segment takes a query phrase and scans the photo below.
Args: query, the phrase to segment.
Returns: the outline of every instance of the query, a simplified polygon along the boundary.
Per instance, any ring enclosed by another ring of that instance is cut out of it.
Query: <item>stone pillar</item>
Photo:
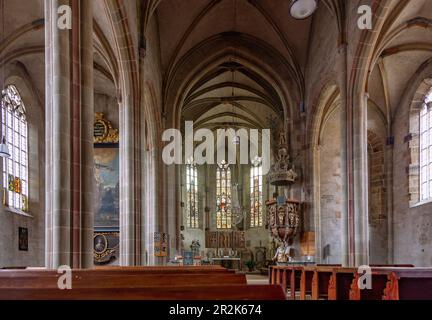
[[[140,233],[141,222],[140,221],[140,202],[137,185],[139,178],[139,169],[141,164],[136,161],[136,138],[137,140],[136,131],[139,120],[135,115],[134,97],[131,93],[127,93],[122,99],[120,106],[120,181],[120,265],[125,266],[132,266],[140,264],[141,253],[139,249]],[[124,88],[123,92],[129,92],[133,88]]]
[[[367,116],[368,94],[360,91],[354,99],[352,124],[353,126],[353,167],[352,171],[353,177],[353,188],[352,197],[350,200],[353,204],[354,213],[351,227],[354,231],[353,235],[354,243],[354,266],[367,265],[369,262],[369,236],[368,213],[368,169],[367,138]]]
[[[316,263],[322,263],[322,243],[321,220],[321,212],[320,175],[320,145],[314,145],[312,153],[313,173],[313,209],[314,214],[315,218],[314,222],[315,226],[315,250],[316,248],[315,259]]]
[[[120,109],[119,115],[120,129],[120,181],[119,185],[120,199],[120,265],[125,266],[141,265],[143,256],[142,235],[143,226],[142,217],[142,196],[141,173],[143,148],[141,144],[142,134],[141,126],[142,122],[142,110],[140,102],[139,53],[138,48],[134,46],[133,36],[130,32],[130,25],[126,13],[125,1],[105,0],[108,17],[110,19],[116,41],[116,45],[120,78],[118,90]],[[145,58],[145,52],[141,52],[141,58]]]
[[[169,233],[168,224],[168,210],[167,208],[168,182],[167,178],[169,177],[174,180],[170,180],[169,183],[175,183],[175,175],[171,178],[171,176],[168,176],[167,169],[168,168],[164,163],[162,159],[162,152],[160,146],[161,141],[156,138],[156,142],[153,157],[155,165],[154,164],[155,187],[154,192],[152,196],[155,197],[155,212],[153,213],[154,217],[155,225],[153,235],[154,237],[154,232]],[[155,257],[154,265],[164,265],[166,261],[166,257]],[[170,237],[173,235],[168,235]],[[171,239],[167,239],[170,241]]]
[[[342,201],[341,206],[342,215],[341,216],[341,256],[342,260],[341,262],[343,266],[348,266],[353,263],[350,260],[349,239],[350,239],[349,228],[348,193],[347,167],[348,145],[347,134],[348,132],[347,127],[348,123],[347,102],[347,85],[348,81],[347,68],[347,44],[345,43],[340,45],[339,50],[340,69],[339,73],[340,101],[341,133],[341,189],[342,187],[341,196]]]
[[[387,264],[393,264],[394,262],[393,246],[394,242],[393,227],[393,191],[392,193],[393,187],[393,143],[387,143],[385,150],[385,165],[386,171],[385,175],[386,179],[385,184],[386,182],[386,203],[387,213],[386,211],[387,217],[387,239],[388,243],[387,258]]]
[[[180,166],[171,165],[166,167],[166,179],[168,179],[168,183],[166,185],[166,195],[165,199],[166,217],[166,231],[169,235],[169,257],[173,259],[176,252],[177,245],[178,229],[179,231],[178,223],[178,219],[181,214],[181,210],[179,197],[178,192],[181,187],[181,177]]]
[[[145,250],[147,259],[145,261],[147,265],[155,265],[154,246],[154,235],[156,228],[156,181],[155,172],[156,168],[155,163],[155,158],[156,152],[152,149],[146,151],[145,175],[146,173],[145,194],[146,204],[144,225],[145,227]]]
[[[46,264],[47,268],[56,268],[61,265],[67,265],[74,268],[89,268],[93,266],[93,149],[93,125],[94,121],[93,86],[93,23],[92,2],[84,0],[45,0],[46,32],[46,134]],[[58,7],[67,4],[72,10],[72,29],[62,30],[58,28]]]

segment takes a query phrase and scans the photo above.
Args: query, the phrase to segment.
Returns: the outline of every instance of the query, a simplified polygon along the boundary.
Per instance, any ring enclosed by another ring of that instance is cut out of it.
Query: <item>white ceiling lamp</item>
[[[314,13],[317,8],[317,0],[292,0],[292,2],[290,8],[290,13],[293,18],[300,20],[305,19],[309,17]]]
[[[6,143],[6,139],[7,138],[3,137],[1,142],[0,145],[0,157],[5,158],[10,158],[11,156],[9,149]]]

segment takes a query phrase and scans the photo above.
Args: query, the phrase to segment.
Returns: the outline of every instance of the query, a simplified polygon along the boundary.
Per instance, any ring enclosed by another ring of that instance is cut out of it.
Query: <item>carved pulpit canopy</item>
[[[279,148],[278,153],[275,164],[272,166],[268,175],[269,182],[273,185],[278,186],[286,186],[290,185],[294,183],[297,177],[297,173],[295,172],[295,168],[291,161],[288,153],[288,149],[286,141],[285,132],[281,132],[279,139]]]
[[[101,144],[119,143],[119,129],[114,129],[110,121],[106,119],[103,113],[95,113],[94,132],[94,143]]]

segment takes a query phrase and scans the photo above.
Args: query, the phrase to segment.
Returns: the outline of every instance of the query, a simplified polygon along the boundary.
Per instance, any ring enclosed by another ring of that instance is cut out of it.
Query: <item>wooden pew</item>
[[[221,267],[210,266],[208,267],[185,267],[122,267],[95,269],[76,269],[72,271],[73,286],[84,287],[114,287],[127,286],[132,287],[155,286],[170,286],[177,284],[182,286],[195,285],[211,285],[212,283],[223,284],[246,284],[246,277]],[[10,288],[17,287],[44,287],[48,288],[53,287],[57,287],[58,278],[63,275],[54,270],[36,268],[30,268],[25,270],[0,270],[0,287],[6,287]]]
[[[315,274],[315,267],[304,267],[302,270],[300,284],[300,300],[306,300],[306,295],[312,296],[312,286],[313,278]]]
[[[134,271],[157,270],[170,270],[192,271],[219,272],[233,271],[235,270],[225,268],[219,265],[206,265],[204,266],[97,266],[92,269],[85,269],[87,270],[110,271],[126,271],[130,270]]]
[[[66,300],[75,299],[86,300],[90,299],[105,300],[117,299],[146,300],[193,300],[197,299],[204,300],[285,300],[285,296],[280,286],[247,286],[245,275],[236,274],[220,267],[212,268],[214,272],[208,268],[174,267],[141,267],[137,268],[107,268],[87,270],[72,270],[72,290],[60,290],[57,286],[58,279],[62,275],[55,270],[38,269],[18,270],[0,270],[0,299],[20,299],[24,300],[43,299]]]
[[[66,290],[40,288],[10,289],[0,289],[0,300],[175,300],[179,301],[190,300],[285,300],[285,296],[280,286],[262,285],[238,285],[234,286],[216,285],[218,286],[176,287],[158,287],[136,288],[86,288]]]
[[[316,285],[312,287],[315,288],[312,293],[312,299],[328,299],[328,292],[332,275],[333,275],[333,271],[335,267],[336,266],[325,266],[321,267],[317,267],[316,270]]]
[[[300,290],[301,277],[304,266],[292,266],[291,269],[290,278],[289,276],[290,282],[289,280],[290,298],[292,300],[296,300],[296,293],[300,291]]]
[[[269,269],[269,283],[273,285],[280,285],[283,289],[286,294],[288,288],[290,291],[290,299],[295,301],[296,297],[296,293],[300,288],[300,283],[301,273],[304,267],[300,266],[293,266],[288,265],[286,266],[271,266]]]
[[[313,300],[325,298],[332,300],[381,300],[432,299],[432,268],[416,268],[412,265],[408,264],[398,265],[372,265],[372,289],[359,290],[358,283],[360,276],[357,268],[343,268],[339,266],[327,266],[305,267],[301,268],[300,292],[300,296],[302,300],[306,299],[306,295],[310,294]],[[279,267],[280,271],[280,278],[277,274],[276,268],[273,274],[273,281],[280,284],[285,288],[291,288],[291,299],[295,299],[295,292],[298,287],[294,281],[296,277],[294,267],[289,266],[285,267]]]
[[[340,267],[338,268],[334,268],[332,275],[329,282],[328,295],[328,300],[358,300],[362,299],[360,291],[358,287],[358,274],[357,276],[358,268],[344,268]],[[403,264],[381,265],[373,264],[369,267],[383,267],[397,268],[399,267],[412,268],[415,266],[411,264]],[[364,295],[364,299],[372,299],[372,297],[376,297],[379,295],[379,290],[376,294],[373,292]],[[381,278],[378,282],[379,286],[380,291],[382,285],[381,282]]]
[[[204,268],[182,267],[184,268],[160,267],[138,267],[136,268],[112,269],[76,269],[72,270],[73,276],[79,276],[83,274],[88,275],[100,275],[113,276],[121,274],[122,275],[156,274],[166,275],[173,274],[179,274],[179,273],[187,275],[200,274],[225,275],[229,274],[234,275],[235,271],[222,268],[208,269]],[[25,270],[0,270],[0,279],[3,277],[32,277],[30,276],[36,277],[53,274],[58,276],[57,270],[37,269],[30,268]]]
[[[304,267],[302,271],[301,278],[300,289],[300,296],[301,300],[305,300],[307,294],[311,294],[311,300],[328,299],[328,291],[330,280],[332,276],[334,267],[332,266],[317,266],[315,267]]]
[[[183,286],[181,287],[206,285],[207,286],[216,285],[237,285],[239,284],[246,285],[247,283],[245,275],[228,273],[197,273],[193,274],[177,273],[144,273],[140,272],[123,274],[123,272],[111,273],[88,272],[82,271],[76,272],[72,271],[72,288],[134,288],[153,287],[155,286],[162,287]],[[58,288],[58,280],[61,275],[53,272],[42,272],[44,273],[26,275],[26,274],[17,275],[12,273],[11,275],[4,275],[0,274],[0,288]]]
[[[414,268],[415,266],[411,264],[372,264],[368,266],[372,267],[382,267],[387,268],[385,267],[400,268]]]
[[[384,272],[387,276],[387,282],[383,294],[383,300],[432,300],[432,268],[380,268],[379,270],[373,269],[374,272]]]
[[[285,294],[287,294],[287,289],[290,289],[290,298],[293,299],[295,299],[295,293],[293,298],[293,293],[291,289],[293,281],[294,281],[295,284],[295,279],[293,279],[293,274],[294,276],[293,269],[295,267],[291,266],[285,266],[281,267],[281,284],[283,291],[284,289]]]
[[[302,275],[301,292],[301,299],[305,299],[306,294],[310,294],[313,300],[321,299],[336,300],[358,300],[362,299],[362,295],[357,285],[359,277],[357,268],[343,268],[339,265],[318,265],[315,267],[305,268],[305,269]],[[363,300],[374,300],[380,296],[385,276],[377,275],[375,279],[372,280],[378,288],[377,290],[372,289],[363,293]],[[384,265],[387,267],[397,267],[401,266],[409,268],[415,267],[412,265]],[[375,265],[379,267],[383,265]]]
[[[388,265],[385,267],[378,267],[372,268],[372,289],[365,289],[361,290],[358,286],[358,281],[361,275],[355,272],[353,281],[351,286],[350,295],[350,300],[383,300],[384,290],[386,289],[389,278],[392,272],[400,271],[405,270],[408,272],[412,272],[421,271],[422,268],[412,268],[414,267],[403,268],[395,267]]]
[[[148,272],[171,273],[175,273],[180,271],[183,273],[194,273],[201,272],[212,273],[216,273],[220,272],[225,273],[229,272],[231,273],[235,273],[235,270],[227,269],[221,266],[211,265],[206,266],[149,266],[119,267],[115,266],[103,267],[96,267],[92,269],[80,269],[86,271],[109,272],[120,272],[118,271],[127,272]],[[22,270],[29,271],[56,271],[43,268],[26,268]],[[1,272],[5,270],[0,270]]]
[[[274,265],[269,267],[269,284],[274,285],[280,285],[285,293],[286,293],[287,283],[287,270],[290,266],[280,266]]]
[[[356,268],[345,268],[339,267],[337,268],[333,268],[332,274],[329,280],[328,295],[328,300],[355,300],[354,296],[351,298],[353,282],[359,269]]]

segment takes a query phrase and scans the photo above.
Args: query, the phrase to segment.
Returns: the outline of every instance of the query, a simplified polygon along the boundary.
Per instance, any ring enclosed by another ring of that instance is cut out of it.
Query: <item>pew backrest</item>
[[[230,286],[220,285],[219,286],[177,287],[122,288],[108,288],[104,289],[86,288],[68,290],[50,289],[0,289],[0,300],[174,300],[178,301],[191,300],[286,300],[285,296],[280,286],[264,285],[242,285]]]

